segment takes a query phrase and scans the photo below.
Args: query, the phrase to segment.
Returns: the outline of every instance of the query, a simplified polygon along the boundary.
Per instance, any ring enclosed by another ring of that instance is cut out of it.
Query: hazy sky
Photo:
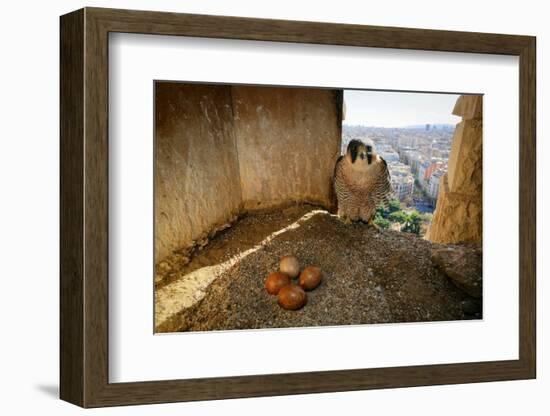
[[[346,109],[346,117],[343,124],[354,125],[360,124],[365,126],[388,127],[399,127],[422,124],[457,124],[462,118],[452,115],[452,111],[459,95],[446,94],[370,91],[344,90],[344,98]]]

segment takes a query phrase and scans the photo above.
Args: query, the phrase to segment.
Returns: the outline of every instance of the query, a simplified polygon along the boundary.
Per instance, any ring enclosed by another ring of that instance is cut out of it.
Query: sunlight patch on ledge
[[[233,256],[228,260],[222,263],[211,266],[203,267],[192,272],[156,291],[155,298],[155,326],[159,327],[168,319],[182,310],[191,307],[205,296],[206,290],[210,284],[225,272],[248,256],[264,247],[278,236],[288,231],[299,228],[303,222],[307,221],[316,215],[321,214],[330,215],[326,210],[312,210],[293,223],[271,234],[255,246],[238,254]]]

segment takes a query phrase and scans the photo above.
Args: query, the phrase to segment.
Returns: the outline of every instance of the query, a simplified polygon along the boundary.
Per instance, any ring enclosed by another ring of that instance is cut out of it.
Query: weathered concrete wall
[[[155,101],[156,110],[155,153],[155,252],[157,262],[177,248],[189,248],[198,240],[203,240],[207,233],[229,222],[240,211],[241,199],[238,159],[234,137],[230,87],[171,83],[157,83]]]
[[[339,154],[341,139],[341,92],[328,90],[296,88],[233,87],[233,105],[235,117],[235,132],[239,156],[240,176],[244,209],[252,210],[277,206],[292,201],[306,201],[320,204],[328,207],[332,204],[331,197],[331,183],[334,165]]]
[[[462,121],[456,126],[448,166],[448,171],[441,179],[438,198],[431,226],[425,237],[433,242],[444,243],[473,242],[481,244],[482,236],[482,96],[460,96],[452,113],[462,117]]]
[[[334,164],[339,152],[341,140],[341,112],[342,92],[325,90],[269,87],[252,87],[167,83],[156,83],[155,208],[155,250],[157,263],[176,250],[185,250],[205,243],[207,236],[231,222],[239,212],[272,207],[295,201],[315,202],[328,207],[332,204],[331,180]]]

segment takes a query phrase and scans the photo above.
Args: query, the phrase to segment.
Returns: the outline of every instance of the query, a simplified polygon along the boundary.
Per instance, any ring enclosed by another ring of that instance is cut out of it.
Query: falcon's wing
[[[394,192],[391,183],[391,176],[385,160],[380,156],[379,157],[382,162],[380,165],[380,173],[377,180],[375,187],[375,194],[379,205],[386,207],[388,203],[394,196]]]
[[[334,183],[339,165],[344,157],[343,155],[340,155],[337,160],[334,167],[332,178]]]
[[[330,193],[329,197],[331,202],[331,206],[329,210],[332,213],[336,213],[338,204],[337,195],[337,180],[338,170],[342,161],[344,157],[343,155],[340,155],[337,160],[334,167],[332,178],[332,182],[330,188]]]

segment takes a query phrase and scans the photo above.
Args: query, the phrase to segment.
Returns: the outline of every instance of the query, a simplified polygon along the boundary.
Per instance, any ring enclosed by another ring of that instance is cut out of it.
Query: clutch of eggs
[[[305,291],[309,291],[318,287],[322,280],[323,276],[321,269],[316,266],[309,266],[305,268],[300,272],[300,266],[297,257],[290,255],[280,258],[279,271],[270,273],[265,280],[265,289],[269,294],[277,296],[279,306],[287,310],[298,310],[307,304],[307,295]],[[292,279],[298,277],[298,284],[292,283]]]

